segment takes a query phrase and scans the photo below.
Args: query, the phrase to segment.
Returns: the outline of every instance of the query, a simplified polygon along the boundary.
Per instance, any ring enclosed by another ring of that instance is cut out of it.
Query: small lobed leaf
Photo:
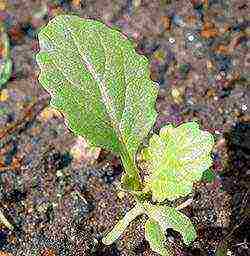
[[[188,245],[196,239],[197,235],[196,236],[196,231],[190,219],[185,215],[179,211],[172,207],[165,206],[159,205],[161,206],[153,205],[152,204],[145,202],[144,206],[148,215],[151,218],[158,222],[162,229],[165,231],[170,228],[171,228],[178,232],[182,235],[184,243]]]
[[[149,242],[150,246],[151,249],[156,252],[163,256],[169,256],[173,255],[171,249],[167,248],[166,245],[167,243],[165,233],[164,231],[158,223],[158,222],[153,219],[149,218],[145,224],[145,237],[148,242]]]
[[[126,214],[113,228],[102,240],[102,241],[104,244],[109,245],[116,241],[122,234],[129,225],[135,218],[144,213],[144,208],[137,204],[135,207],[134,207],[128,212]]]
[[[185,196],[192,192],[193,182],[200,180],[203,172],[211,166],[212,160],[210,154],[214,144],[213,136],[207,132],[199,129],[199,125],[195,122],[189,122],[181,125],[176,128],[172,125],[168,125],[162,128],[159,135],[154,134],[149,142],[149,147],[142,151],[142,158],[146,161],[150,175],[149,176],[148,186],[151,190],[154,198],[160,202],[164,201],[165,199],[174,200],[182,196]]]
[[[110,150],[120,155],[126,168],[133,169],[135,164],[135,154],[142,140],[148,133],[155,121],[156,117],[155,103],[158,90],[156,84],[150,80],[150,76],[147,58],[136,53],[132,43],[119,32],[96,20],[83,19],[73,15],[59,15],[50,21],[47,26],[41,29],[38,35],[40,47],[40,52],[36,55],[37,62],[41,69],[39,81],[46,90],[50,92],[52,98],[50,104],[61,111],[65,116],[68,127],[76,134],[86,137],[92,145]],[[130,176],[135,176],[136,171],[131,171]]]

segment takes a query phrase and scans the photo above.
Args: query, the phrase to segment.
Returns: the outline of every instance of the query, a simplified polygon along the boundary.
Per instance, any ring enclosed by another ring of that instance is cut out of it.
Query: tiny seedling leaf
[[[122,158],[125,169],[129,174],[129,182],[134,181],[137,174],[135,166],[135,155],[142,140],[148,133],[155,121],[156,117],[155,103],[157,95],[157,84],[150,80],[150,75],[147,58],[136,53],[132,43],[119,32],[98,21],[87,19],[83,19],[73,15],[59,15],[50,21],[45,27],[41,29],[38,35],[40,47],[40,52],[36,55],[37,62],[41,69],[39,81],[46,90],[50,92],[52,98],[50,104],[61,111],[65,115],[67,126],[75,133],[85,137],[95,146],[104,148],[119,154]],[[134,184],[134,189],[138,189],[138,184]]]
[[[149,242],[150,246],[151,249],[156,252],[163,256],[172,256],[173,254],[171,250],[167,246],[166,248],[167,243],[165,233],[164,231],[158,223],[158,222],[153,219],[149,218],[145,224],[145,237],[148,242]]]
[[[3,85],[10,79],[12,71],[12,63],[10,51],[9,38],[6,32],[2,23],[0,23],[0,65],[0,89],[2,85]]]
[[[158,222],[162,229],[165,231],[170,228],[178,232],[182,235],[184,243],[188,245],[193,241],[196,239],[196,232],[194,227],[190,219],[185,215],[179,211],[172,207],[165,206],[161,205],[160,206],[149,204],[151,203],[146,202],[145,201],[144,206],[149,217],[153,219]]]
[[[129,211],[126,214],[113,228],[102,240],[102,241],[104,244],[109,245],[111,244],[118,239],[129,225],[135,218],[144,213],[144,208],[138,204]]]
[[[193,183],[201,179],[203,171],[204,171],[210,167],[212,163],[212,159],[210,155],[214,142],[213,136],[208,132],[200,130],[198,124],[195,122],[189,122],[181,125],[176,128],[172,125],[168,125],[162,128],[159,135],[154,134],[151,138],[149,143],[149,147],[143,150],[142,157],[146,162],[150,173],[149,180],[147,185],[152,192],[154,199],[160,202],[164,201],[165,199],[174,200],[182,196],[188,195],[192,190]]]

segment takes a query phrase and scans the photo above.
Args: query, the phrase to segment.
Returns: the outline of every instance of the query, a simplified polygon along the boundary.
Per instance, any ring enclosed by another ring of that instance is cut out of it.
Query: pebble
[[[247,104],[243,104],[242,106],[242,110],[245,111],[247,111],[248,107],[247,108]]]
[[[80,136],[79,136],[74,144],[71,149],[70,152],[74,159],[76,161],[80,163],[80,162],[84,162],[93,163],[98,157],[100,153],[101,149],[93,146],[88,143],[87,140]]]
[[[7,0],[0,0],[0,11],[4,11],[6,9],[7,5]]]
[[[76,8],[78,8],[80,6],[81,2],[81,0],[72,0],[72,5]]]
[[[169,41],[172,45],[173,44],[175,43],[175,38],[171,37],[170,36]]]
[[[4,89],[0,91],[0,102],[2,102],[7,101],[9,97],[8,90],[6,89]]]
[[[171,25],[171,20],[168,16],[164,16],[162,17],[161,18],[161,22],[163,26],[166,31],[170,31]]]
[[[173,25],[174,23],[175,25],[180,27],[184,27],[186,24],[181,16],[175,14],[172,18]]]
[[[54,108],[50,107],[46,107],[38,116],[37,118],[42,121],[47,121],[51,119],[57,117],[55,118],[61,117],[62,117],[62,116],[61,112],[60,112]]]
[[[55,251],[54,249],[44,249],[43,251],[42,249],[40,256],[57,256],[58,255]]]
[[[182,100],[182,96],[181,98],[182,95],[180,91],[181,90],[176,89],[178,88],[174,88],[171,90],[171,94],[173,98],[176,103],[180,103]]]
[[[5,252],[4,251],[0,251],[0,256],[15,256],[11,253]]]
[[[194,36],[191,34],[189,35],[187,36],[189,37],[187,37],[190,42],[192,42],[194,40]]]
[[[212,38],[218,36],[218,34],[219,34],[217,29],[213,23],[209,22],[205,22],[203,26],[203,29],[200,34],[202,34],[200,35],[206,39]]]

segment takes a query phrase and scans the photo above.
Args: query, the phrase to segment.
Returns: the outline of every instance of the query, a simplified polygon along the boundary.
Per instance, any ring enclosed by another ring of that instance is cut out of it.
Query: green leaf
[[[171,125],[168,125],[162,128],[159,135],[154,134],[150,140],[149,147],[143,150],[142,157],[147,163],[150,175],[149,180],[147,185],[152,192],[155,199],[160,202],[164,201],[165,199],[174,200],[182,196],[188,195],[192,190],[193,183],[201,179],[203,172],[211,166],[212,160],[210,153],[214,144],[213,136],[208,132],[200,130],[198,124],[195,122],[187,122],[175,128]]]
[[[10,79],[12,71],[12,63],[11,59],[5,59],[1,65],[0,63],[0,88],[3,85]]]
[[[1,52],[0,53],[0,87],[6,83],[9,79],[11,77],[12,69],[12,62],[10,52],[9,38],[6,32],[5,31],[3,24],[2,25],[0,21],[0,48],[2,48]]]
[[[202,176],[202,180],[206,182],[211,183],[215,181],[216,177],[216,175],[212,169],[207,169],[209,170],[204,171]]]
[[[196,233],[195,229],[192,223],[188,217],[174,208],[173,207],[163,206],[152,205],[152,204],[146,202],[143,204],[148,215],[151,218],[158,222],[162,229],[165,231],[169,228],[171,228],[178,232],[182,235],[184,243],[188,245],[195,240],[197,236]]]
[[[103,243],[107,245],[109,245],[111,244],[119,238],[131,222],[138,216],[144,213],[144,208],[138,204],[128,212],[126,214],[114,227],[102,240]]]
[[[39,81],[51,95],[51,105],[63,112],[68,126],[74,133],[85,137],[95,146],[102,147],[119,154],[122,158],[125,169],[133,179],[138,178],[137,169],[135,165],[135,155],[142,140],[148,133],[154,123],[156,118],[155,103],[158,91],[155,83],[151,81],[147,58],[136,53],[132,43],[121,33],[108,27],[99,21],[83,19],[73,15],[59,15],[50,21],[39,33],[40,52],[35,56],[41,69]],[[137,189],[139,184],[134,184]]]
[[[148,219],[145,225],[145,237],[148,242],[149,242],[150,246],[151,249],[156,252],[163,256],[169,256],[173,255],[172,251],[168,248],[166,246],[167,243],[165,233],[162,229],[160,225],[154,220],[150,218],[151,219]]]

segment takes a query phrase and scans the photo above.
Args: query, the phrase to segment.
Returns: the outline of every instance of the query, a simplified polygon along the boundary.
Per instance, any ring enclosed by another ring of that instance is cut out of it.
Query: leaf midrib
[[[106,100],[103,101],[103,105],[107,113],[107,115],[111,124],[112,128],[115,129],[118,135],[118,140],[119,138],[121,145],[122,143],[122,149],[120,150],[124,150],[129,157],[132,162],[132,158],[126,146],[126,144],[122,135],[122,133],[119,127],[119,122],[116,121],[118,120],[113,120],[105,104],[105,103],[109,103],[108,100],[108,96],[105,90],[107,87],[103,81],[98,78],[97,73],[94,68],[92,64],[87,60],[85,56],[82,55],[77,44],[75,39],[74,34],[70,28],[68,26],[70,34],[70,35],[76,48],[79,55],[83,60],[85,62],[85,66],[86,68],[90,73],[93,78],[93,80],[100,84],[102,86],[98,86],[99,90],[100,90],[101,94]],[[104,53],[105,51],[105,46],[104,48],[101,40],[100,40]],[[125,82],[124,84],[125,88],[125,92],[126,92],[127,86]],[[124,99],[126,99],[126,95],[124,95]],[[123,110],[124,111],[125,110],[125,106],[124,105]],[[66,26],[68,24],[64,23],[65,27]],[[123,74],[123,77],[125,77],[125,74]],[[124,64],[124,60],[123,58],[123,62]],[[99,35],[98,32],[97,35]],[[111,107],[112,109],[112,104]]]

